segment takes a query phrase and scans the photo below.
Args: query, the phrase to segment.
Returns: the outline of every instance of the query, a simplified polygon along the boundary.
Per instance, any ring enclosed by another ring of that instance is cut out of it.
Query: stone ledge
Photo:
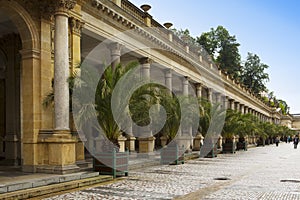
[[[46,195],[63,191],[82,187],[100,183],[111,181],[113,180],[113,176],[99,176],[95,177],[72,181],[61,183],[44,186],[34,188],[26,189],[21,190],[17,191],[0,194],[0,199],[24,199],[31,198],[39,196]]]
[[[20,182],[14,182],[5,184],[5,183],[0,185],[0,194],[17,191],[19,190],[23,190],[31,188],[35,188],[54,184],[64,183],[74,181],[78,181],[91,178],[97,177],[99,176],[99,172],[78,172],[80,173],[76,173],[65,175],[53,175],[52,177],[44,178],[40,178],[42,179],[37,178]]]

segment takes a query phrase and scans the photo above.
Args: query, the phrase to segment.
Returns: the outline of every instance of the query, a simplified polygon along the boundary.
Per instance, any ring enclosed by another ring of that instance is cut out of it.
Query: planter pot
[[[223,143],[222,148],[222,153],[236,153],[236,143],[234,142],[225,142],[227,143]]]
[[[116,152],[116,150],[111,151],[113,152],[105,152],[97,153],[93,159],[93,165],[94,171],[100,172],[98,173],[100,174],[111,175],[115,178],[119,175],[123,175],[128,176],[128,167],[129,155],[128,151],[122,152]]]
[[[245,142],[237,142],[237,150],[242,150],[247,151],[248,142],[244,141]]]
[[[257,146],[265,146],[265,139],[261,138],[259,138],[257,142]]]
[[[173,164],[177,165],[180,164],[184,164],[184,155],[185,149],[184,147],[180,147],[176,144],[177,145],[173,145],[171,144],[161,149],[161,154],[160,152],[161,158],[160,163],[163,164]]]
[[[204,143],[202,147],[201,148],[200,153],[200,157],[211,158],[217,157],[217,152],[218,154],[217,148],[217,144],[214,144],[210,141],[204,140]],[[206,144],[207,143],[209,144]]]

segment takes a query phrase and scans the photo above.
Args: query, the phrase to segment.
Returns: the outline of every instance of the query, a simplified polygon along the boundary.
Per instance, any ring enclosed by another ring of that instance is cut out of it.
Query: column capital
[[[59,1],[54,1],[53,3],[55,7],[55,11],[58,12],[67,12],[75,7],[76,3],[76,0],[57,0]]]
[[[184,76],[183,78],[182,76],[182,80],[183,84],[188,84],[190,79],[188,76]]]
[[[168,78],[172,78],[172,74],[173,70],[171,68],[167,68],[163,70],[165,74],[165,77]]]
[[[107,43],[107,48],[111,50],[112,51],[116,51],[116,50],[120,51],[123,45],[117,42],[112,42],[108,44]]]
[[[143,57],[139,59],[139,63],[143,65],[144,64],[151,64],[153,61],[148,57]]]
[[[196,88],[202,88],[202,87],[204,84],[200,82],[198,82],[194,84]]]
[[[39,0],[37,4],[37,5],[30,0],[23,0],[25,3],[26,7],[30,10],[35,9],[37,6],[39,10],[42,17],[46,19],[50,19],[52,15],[60,14],[61,15],[67,15],[68,17],[68,11],[74,8],[76,4],[77,1],[75,0],[51,0],[53,1],[45,0]]]
[[[79,19],[73,18],[75,17],[70,17],[69,20],[69,24],[71,28],[72,33],[75,34],[79,35],[79,36],[81,35],[81,31],[83,27],[84,23],[85,22],[83,22]]]

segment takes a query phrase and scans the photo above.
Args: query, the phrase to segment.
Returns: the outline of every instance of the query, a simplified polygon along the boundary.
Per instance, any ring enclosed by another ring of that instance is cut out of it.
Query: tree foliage
[[[242,66],[241,80],[243,84],[244,85],[254,93],[259,94],[263,92],[267,92],[266,82],[269,80],[269,76],[265,71],[269,66],[265,64],[261,63],[259,56],[255,54],[249,53],[248,54],[248,55],[243,67]]]
[[[231,36],[227,30],[223,26],[219,26],[215,29],[213,28],[208,32],[202,33],[200,37],[197,37],[196,41],[211,55],[218,66],[223,70],[234,77],[234,78],[238,79],[240,75],[240,67],[241,69],[240,63],[241,57],[238,48],[240,45],[236,40],[236,36]]]

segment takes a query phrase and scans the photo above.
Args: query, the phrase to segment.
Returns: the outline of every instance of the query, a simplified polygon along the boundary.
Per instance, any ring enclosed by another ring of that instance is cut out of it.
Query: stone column
[[[151,128],[147,127],[147,128],[142,127],[144,128],[140,128],[141,134],[143,136],[138,138],[139,144],[139,152],[142,153],[146,153],[153,152],[154,148],[155,141],[155,137],[153,137]],[[139,60],[139,61],[141,65],[141,79],[143,79],[145,81],[150,81],[150,73],[151,61],[148,57],[144,57]]]
[[[244,106],[244,113],[247,114],[248,114],[248,106]]]
[[[48,165],[42,165],[37,167],[37,172],[57,173],[62,174],[74,172],[79,170],[79,167],[75,164],[76,160],[76,149],[75,144],[79,141],[70,134],[69,121],[69,88],[67,80],[69,76],[69,48],[68,25],[68,13],[70,9],[74,8],[76,1],[72,0],[62,0],[58,2],[54,2],[55,6],[55,11],[54,15],[55,21],[54,50],[54,91],[55,95],[54,99],[55,107],[55,121],[54,134],[45,138],[39,138],[48,145]]]
[[[196,86],[196,92],[197,98],[201,99],[202,97],[202,84],[201,83],[197,83]]]
[[[217,92],[215,93],[216,99],[216,103],[215,101],[216,105],[220,105],[222,107],[221,97],[221,93]]]
[[[233,110],[235,109],[235,104],[234,99],[229,99],[230,103],[230,109]]]
[[[127,135],[127,139],[125,143],[126,148],[131,152],[134,152],[135,150],[135,142],[136,138],[133,135],[132,126],[132,122],[130,122],[127,124],[127,128],[126,131],[125,131]]]
[[[114,43],[109,44],[109,48],[111,53],[111,65],[114,70],[116,68],[119,63],[120,65],[121,59],[121,45],[118,43],[114,42]],[[149,68],[150,70],[150,67]]]
[[[55,19],[55,25],[54,48],[54,90],[55,94],[54,98],[55,106],[55,131],[60,132],[70,132],[69,123],[69,88],[67,80],[69,76],[69,52],[68,45],[69,41],[68,34],[68,22],[67,1],[62,1],[66,3],[65,4],[57,8],[54,15]]]
[[[188,148],[193,145],[192,127],[193,126],[183,127],[181,125],[181,135],[180,141],[184,142],[183,143],[179,145],[182,146],[182,144],[186,147],[184,148]],[[182,95],[186,97],[190,96],[189,95],[189,78],[187,77],[183,77],[182,80]]]
[[[212,92],[212,88],[208,88],[207,93],[208,91],[208,101],[211,103],[213,103],[213,97]]]
[[[172,94],[172,70],[170,69],[166,69],[165,72],[165,86],[169,89],[169,93]]]
[[[230,108],[229,102],[230,104],[229,97],[227,96],[225,96],[224,101],[224,109],[226,110]]]
[[[239,111],[239,102],[235,102],[235,110],[238,111]]]
[[[240,111],[243,115],[244,113],[244,104],[240,104]]]

